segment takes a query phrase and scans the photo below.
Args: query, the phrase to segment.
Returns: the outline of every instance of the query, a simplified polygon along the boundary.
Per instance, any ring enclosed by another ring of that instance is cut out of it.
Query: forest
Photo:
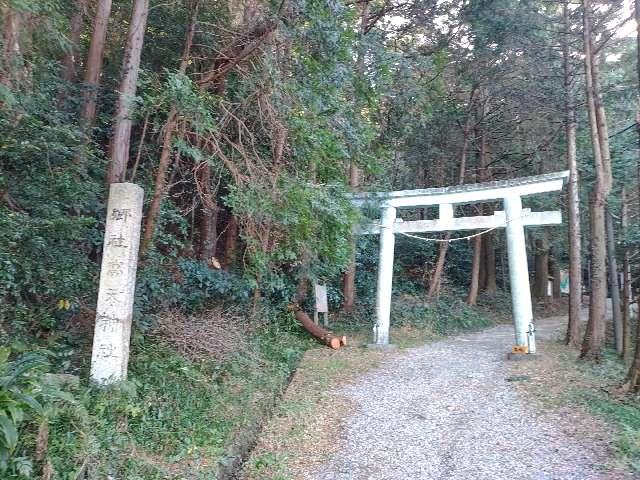
[[[620,430],[619,454],[629,469],[640,469],[640,331],[637,313],[640,265],[640,1],[605,0],[0,0],[2,31],[0,61],[0,479],[100,479],[231,478],[248,456],[247,431],[258,431],[307,351],[319,347],[299,322],[297,311],[313,312],[312,285],[326,284],[332,329],[356,343],[368,343],[375,311],[378,235],[358,235],[359,226],[380,214],[355,207],[353,193],[430,188],[496,181],[570,170],[568,185],[562,193],[525,198],[525,208],[563,211],[563,225],[525,230],[535,315],[564,314],[562,345],[609,390],[597,403]],[[459,231],[424,236],[433,242],[397,235],[393,285],[392,330],[416,343],[511,320],[505,234],[498,230],[458,242]],[[106,389],[88,379],[110,184],[135,183],[145,191],[127,381]],[[488,215],[503,208],[499,202],[456,206],[456,216]],[[404,221],[434,218],[437,208],[403,209]],[[560,292],[564,271],[569,279],[568,294]]]

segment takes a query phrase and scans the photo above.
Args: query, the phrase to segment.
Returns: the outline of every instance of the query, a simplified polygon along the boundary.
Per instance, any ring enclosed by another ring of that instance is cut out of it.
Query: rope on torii
[[[427,238],[416,235],[409,234],[404,232],[397,232],[406,237],[421,240],[427,242],[446,243],[450,243],[458,241],[469,240],[474,238],[488,233],[499,228],[500,227],[495,227],[470,235],[466,236],[447,239]]]
[[[526,218],[522,215],[516,218],[510,219],[503,225],[492,227],[476,233],[466,236],[447,239],[439,238],[427,238],[399,231],[398,232],[394,232],[409,238],[421,240],[427,242],[446,243],[450,243],[459,241],[470,240],[476,237],[484,235],[498,229],[503,228],[508,224],[516,220]],[[372,224],[375,226],[382,229],[390,228],[393,229],[393,227],[388,227],[381,224]]]
[[[448,243],[465,240],[469,240],[478,236],[486,234],[501,227],[494,227],[466,236],[447,239],[427,238],[415,235],[410,234],[405,232],[394,232],[400,234],[406,237],[421,240],[427,242]],[[382,225],[376,224],[377,227],[382,228],[393,228],[391,227],[387,227]]]

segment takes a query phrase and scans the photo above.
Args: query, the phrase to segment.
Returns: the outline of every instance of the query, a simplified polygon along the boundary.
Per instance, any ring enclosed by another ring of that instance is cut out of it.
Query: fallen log
[[[338,336],[314,323],[313,321],[303,310],[296,306],[294,309],[296,318],[300,323],[311,335],[324,344],[333,349],[338,349],[342,346],[346,346],[346,336]]]

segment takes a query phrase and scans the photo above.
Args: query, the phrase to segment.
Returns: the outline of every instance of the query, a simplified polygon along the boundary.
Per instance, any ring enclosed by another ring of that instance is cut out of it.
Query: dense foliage
[[[234,276],[232,296],[272,297],[286,304],[300,278],[336,281],[351,256],[350,230],[357,217],[346,196],[354,171],[369,188],[412,188],[508,177],[557,169],[563,155],[563,105],[558,8],[531,3],[515,4],[504,1],[475,4],[417,1],[406,3],[365,2],[361,4],[324,3],[196,2],[152,4],[146,31],[139,84],[133,104],[132,148],[125,178],[145,187],[148,208],[154,194],[161,199],[154,225],[144,221],[152,239],[144,253],[138,299],[138,311],[183,302],[201,304],[192,288],[199,274],[192,262],[221,265]],[[117,1],[112,10],[98,94],[98,114],[89,133],[79,114],[89,87],[82,82],[83,59],[91,41],[91,20],[97,6],[92,2],[20,2],[4,5],[22,27],[17,39],[21,54],[6,58],[2,89],[1,207],[1,295],[8,307],[2,316],[27,328],[34,317],[41,326],[53,326],[60,317],[60,300],[72,313],[93,308],[106,200],[105,180],[121,56],[131,6]],[[612,130],[621,130],[632,114],[628,103],[634,73],[628,68],[631,43],[621,38],[612,46],[613,58],[605,80],[616,92],[611,101]],[[632,130],[612,138],[620,188],[634,162]],[[413,242],[411,247],[423,251],[414,267],[423,268],[425,284],[435,259],[435,245]],[[543,233],[559,262],[566,261],[562,229]],[[579,141],[585,185],[590,179],[586,124],[580,120]],[[464,285],[467,257],[452,254],[445,268]],[[239,45],[252,51],[230,67],[221,67],[221,52],[235,53]],[[158,158],[165,146],[170,152],[164,187],[158,191]],[[186,58],[184,41],[195,18],[195,34]],[[77,45],[72,44],[72,16],[81,22]],[[431,213],[406,211],[405,218]],[[467,149],[465,164],[461,164],[462,146]],[[71,58],[73,75],[64,70]]]

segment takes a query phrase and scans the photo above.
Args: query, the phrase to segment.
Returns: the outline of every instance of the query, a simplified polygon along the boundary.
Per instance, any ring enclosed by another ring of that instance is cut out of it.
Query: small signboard
[[[560,283],[561,293],[564,294],[569,294],[570,292],[570,284],[568,272],[565,270],[560,270]]]
[[[318,314],[321,313],[323,314],[323,322],[325,326],[328,326],[328,307],[327,292],[326,285],[314,284],[315,302],[314,316],[314,320],[317,325],[318,321]]]
[[[326,285],[314,284],[315,292],[315,308],[318,313],[328,313],[328,309],[327,292]]]

